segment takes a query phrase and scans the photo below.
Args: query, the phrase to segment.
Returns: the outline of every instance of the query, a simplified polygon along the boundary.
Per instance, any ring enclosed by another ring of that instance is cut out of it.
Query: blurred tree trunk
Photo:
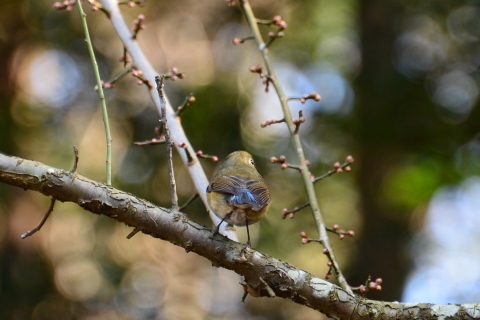
[[[404,117],[406,112],[412,111],[405,109],[405,95],[414,86],[396,72],[392,63],[392,53],[395,36],[395,21],[397,12],[402,11],[397,1],[376,0],[378,1],[360,1],[360,26],[363,61],[362,71],[356,83],[357,101],[355,110],[357,142],[360,148],[356,157],[362,161],[358,165],[358,186],[360,191],[361,208],[364,218],[364,230],[359,240],[359,249],[357,260],[352,263],[353,268],[350,272],[349,281],[353,284],[363,283],[370,274],[373,278],[380,277],[384,280],[381,293],[373,292],[371,297],[392,301],[400,299],[402,287],[410,264],[406,260],[405,250],[407,235],[407,215],[403,212],[392,212],[393,208],[384,205],[381,201],[381,180],[394,163],[405,154],[404,143],[409,140],[402,136],[399,119]]]

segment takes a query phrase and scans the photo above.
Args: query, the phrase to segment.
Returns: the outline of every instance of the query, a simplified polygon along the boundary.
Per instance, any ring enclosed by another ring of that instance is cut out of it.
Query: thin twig
[[[167,164],[169,175],[172,207],[173,212],[178,210],[178,199],[176,189],[176,185],[173,168],[172,153],[172,149],[173,143],[171,139],[169,128],[166,115],[166,102],[163,89],[164,83],[164,76],[160,77],[156,75],[155,80],[157,85],[157,89],[158,93],[161,103],[161,123],[163,124],[166,144],[167,154]]]
[[[352,161],[346,161],[348,162],[344,162],[339,168],[331,170],[324,174],[315,178],[313,182],[315,183],[336,173],[343,172],[344,169],[349,166],[354,162]]]
[[[139,228],[134,228],[134,230],[130,233],[128,234],[126,238],[129,239],[130,239],[137,234],[140,230]]]
[[[50,206],[48,210],[45,214],[43,218],[39,224],[33,229],[21,235],[21,238],[24,239],[34,234],[41,229],[44,224],[50,215],[51,212],[53,211],[56,200],[56,198],[54,197],[52,197]]]
[[[268,284],[262,277],[259,277],[260,281],[265,285],[265,289],[266,289],[270,297],[276,297],[276,295],[273,290]]]
[[[186,202],[186,203],[179,207],[178,210],[181,211],[184,209],[191,203],[196,199],[199,197],[198,193],[196,193],[190,197]]]
[[[291,209],[291,211],[286,208],[285,207],[282,211],[282,219],[284,219],[288,216],[290,216],[290,218],[293,218],[297,212],[311,205],[310,204],[309,202],[308,202],[300,206],[295,207],[292,211]]]
[[[103,90],[98,65],[95,56],[92,43],[90,37],[86,20],[86,15],[83,10],[81,3],[80,1],[77,5],[82,23],[85,35],[86,41],[92,64],[96,80],[102,108],[103,119],[106,137],[107,154],[106,165],[106,184],[111,185],[111,178],[112,156],[112,140],[110,131],[106,101]]]
[[[109,84],[109,87],[113,87],[118,80],[119,80],[128,74],[132,71],[132,68],[125,68],[122,72],[118,74],[104,84],[104,88],[105,86],[105,84]]]
[[[193,94],[194,93],[190,93],[185,99],[185,100],[182,105],[178,107],[176,113],[175,111],[176,116],[180,116],[181,114],[185,109],[187,107],[192,103],[195,102],[195,98]]]
[[[72,169],[71,172],[71,173],[75,173],[77,169],[79,159],[78,154],[78,150],[75,145],[74,147],[73,145],[74,152],[74,156],[75,156],[74,160],[74,164]]]
[[[278,97],[281,103],[285,121],[289,129],[293,144],[300,162],[301,172],[307,192],[308,199],[317,227],[319,234],[319,239],[324,247],[329,250],[336,270],[338,270],[337,278],[342,287],[351,294],[352,291],[345,278],[341,272],[333,253],[333,248],[331,247],[326,228],[317,200],[313,184],[311,180],[311,176],[307,166],[304,152],[299,135],[295,133],[296,128],[288,104],[289,99],[284,93],[280,85],[271,61],[268,48],[265,43],[261,34],[254,14],[248,0],[240,0],[240,7],[244,14],[249,26],[253,33],[256,42],[264,60],[268,75],[268,79],[270,79],[276,91]]]

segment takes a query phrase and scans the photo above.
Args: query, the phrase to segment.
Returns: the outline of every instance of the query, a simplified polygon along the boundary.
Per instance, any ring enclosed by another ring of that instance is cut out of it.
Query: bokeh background
[[[258,18],[269,19],[278,14],[288,23],[285,37],[272,45],[271,54],[286,93],[293,97],[316,90],[322,97],[321,103],[290,103],[294,114],[303,109],[307,121],[301,128],[301,135],[313,174],[320,175],[350,154],[356,159],[351,173],[339,174],[317,183],[316,190],[327,224],[355,230],[357,236],[343,240],[331,238],[340,263],[351,285],[363,284],[368,276],[383,278],[383,290],[369,295],[373,299],[412,302],[457,303],[480,302],[480,196],[480,112],[479,108],[480,20],[480,1],[308,0],[251,1]],[[24,241],[19,236],[36,225],[49,206],[48,197],[0,184],[0,319],[319,319],[319,313],[285,300],[248,297],[246,303],[240,302],[243,291],[236,274],[212,267],[208,261],[168,243],[140,234],[127,241],[130,228],[107,218],[93,215],[72,204],[59,204],[42,230]],[[258,76],[250,73],[247,68],[263,62],[252,41],[235,47],[230,40],[250,34],[239,9],[226,6],[225,1],[151,0],[142,8],[124,6],[122,10],[130,25],[139,14],[145,14],[147,29],[141,32],[138,39],[159,74],[168,72],[173,65],[186,74],[185,80],[167,83],[167,93],[177,107],[193,91],[197,101],[182,114],[182,122],[194,148],[222,158],[232,151],[244,148],[252,153],[271,190],[273,201],[268,217],[252,227],[254,248],[322,277],[327,271],[325,258],[317,244],[301,245],[299,231],[315,236],[314,222],[308,210],[300,211],[294,219],[281,220],[281,209],[303,204],[306,199],[299,174],[268,163],[269,157],[283,154],[294,164],[295,156],[284,124],[261,129],[259,123],[282,115],[274,92],[265,93]],[[72,145],[80,148],[79,174],[104,182],[105,142],[102,120],[92,70],[77,9],[67,12],[52,9],[53,0],[1,0],[0,5],[0,151],[69,170],[73,161]],[[159,118],[144,88],[130,74],[106,93],[113,138],[113,186],[163,206],[170,206],[164,146],[135,146],[132,142],[152,139]],[[103,80],[108,80],[123,70],[121,45],[107,18],[84,5]],[[191,179],[176,157],[176,170],[180,203],[193,194]],[[204,205],[198,200],[185,210],[191,219],[210,227]],[[210,177],[218,164],[205,161],[203,166]],[[237,228],[241,240],[245,240],[244,228]]]

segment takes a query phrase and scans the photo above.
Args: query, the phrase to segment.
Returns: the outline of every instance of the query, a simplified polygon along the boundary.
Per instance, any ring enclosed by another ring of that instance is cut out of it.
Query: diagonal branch
[[[333,266],[337,274],[337,279],[344,289],[351,293],[352,291],[341,271],[341,270],[335,258],[328,236],[325,223],[318,204],[315,191],[306,162],[306,159],[302,144],[299,136],[297,127],[294,123],[293,118],[288,103],[289,98],[285,95],[277,77],[270,58],[268,48],[264,41],[259,29],[258,24],[248,0],[240,0],[240,6],[246,19],[261,53],[268,73],[268,77],[273,85],[279,98],[284,116],[284,120],[288,127],[294,147],[296,151],[300,164],[300,171],[302,175],[312,213],[316,223],[319,234],[319,239],[322,244],[328,251],[333,262]]]
[[[118,6],[118,2],[114,0],[102,0],[103,5],[110,13],[110,17],[112,24],[120,39],[131,56],[133,60],[133,64],[141,70],[142,70],[145,76],[152,84],[148,89],[150,95],[160,114],[161,106],[160,99],[153,84],[155,77],[158,73],[153,68],[136,40],[132,39],[131,32],[128,26],[125,22]],[[175,146],[185,165],[188,170],[197,191],[205,205],[209,209],[206,197],[206,189],[208,185],[208,181],[195,152],[189,152],[193,161],[189,161],[185,152],[179,149],[178,143],[183,142],[187,150],[194,150],[185,134],[182,126],[171,105],[167,96],[165,94],[167,118],[170,128],[172,140],[176,142]],[[225,223],[220,228],[221,233],[234,240],[238,240],[235,232],[225,228]],[[212,221],[217,225],[221,220],[208,210]]]
[[[167,210],[144,200],[100,182],[94,181],[75,173],[60,169],[50,167],[41,163],[5,155],[0,152],[0,182],[28,190],[34,190],[63,202],[72,202],[93,213],[103,215],[124,223],[156,238],[162,239],[184,248],[210,260],[214,266],[226,268],[244,276],[248,292],[255,296],[269,297],[273,296],[285,298],[319,311],[331,318],[359,320],[370,319],[433,319],[440,318],[459,319],[478,319],[480,315],[480,304],[459,304],[449,305],[389,303],[369,300],[350,294],[341,288],[281,261],[252,249],[245,250],[245,263],[239,263],[238,258],[243,250],[243,245],[220,235],[212,237],[209,229],[190,220],[183,214],[175,210]]]

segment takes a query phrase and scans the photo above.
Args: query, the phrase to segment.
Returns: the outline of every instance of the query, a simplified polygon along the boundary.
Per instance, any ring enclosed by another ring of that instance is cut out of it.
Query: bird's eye
[[[250,159],[250,163],[253,165],[255,165],[255,163],[253,159]]]

